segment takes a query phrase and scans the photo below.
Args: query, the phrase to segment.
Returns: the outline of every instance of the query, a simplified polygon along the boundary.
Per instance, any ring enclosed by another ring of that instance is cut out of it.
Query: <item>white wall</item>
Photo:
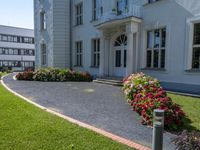
[[[200,3],[195,0],[162,0],[162,1],[150,4],[145,5],[142,10],[143,24],[141,34],[142,38],[141,39],[141,50],[140,57],[142,58],[140,62],[140,67],[143,68],[145,67],[145,51],[146,41],[145,43],[146,35],[146,31],[157,27],[162,27],[166,26],[167,30],[167,38],[166,61],[166,71],[144,71],[147,73],[158,78],[159,79],[166,82],[173,82],[193,84],[200,84],[200,72],[194,73],[189,73],[185,70],[192,69],[187,67],[188,61],[193,61],[188,59],[189,55],[188,50],[192,56],[192,51],[189,47],[189,26],[187,22],[188,19],[200,14]]]

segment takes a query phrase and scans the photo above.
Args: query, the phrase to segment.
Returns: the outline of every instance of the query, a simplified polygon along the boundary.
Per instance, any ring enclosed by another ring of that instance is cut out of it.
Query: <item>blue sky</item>
[[[1,0],[0,3],[0,25],[16,26],[17,27],[28,28],[32,29],[34,28],[33,13],[33,0]]]

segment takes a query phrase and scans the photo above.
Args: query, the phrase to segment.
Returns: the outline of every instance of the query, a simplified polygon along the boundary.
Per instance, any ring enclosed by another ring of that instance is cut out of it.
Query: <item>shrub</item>
[[[185,130],[178,136],[178,137],[173,140],[174,144],[177,146],[177,150],[200,150],[200,132],[196,132],[196,131],[189,132]]]
[[[19,80],[25,80],[32,81],[33,80],[34,72],[32,71],[26,71],[28,72],[19,73],[16,75],[16,79]]]
[[[26,80],[27,77],[28,79],[27,80],[41,81],[48,82],[57,82],[74,81],[85,81],[89,82],[92,81],[92,78],[90,74],[89,73],[79,72],[72,71],[68,69],[49,68],[48,68],[42,68],[44,69],[40,69],[34,72],[29,71],[22,73],[20,73],[15,77],[19,80]],[[32,73],[32,76],[28,74]],[[31,78],[28,78],[29,76]]]
[[[142,73],[138,73],[130,76],[124,80],[124,85],[123,89],[128,99],[128,101],[136,112],[141,116],[142,120],[142,124],[152,125],[153,123],[153,113],[154,109],[160,109],[165,111],[165,128],[171,130],[176,130],[182,126],[184,122],[185,115],[184,113],[178,104],[176,104],[172,101],[170,97],[167,97],[167,94],[165,90],[161,87],[159,82],[158,80],[146,75]]]
[[[12,72],[12,68],[10,67],[0,67],[0,72],[7,73],[11,73]]]

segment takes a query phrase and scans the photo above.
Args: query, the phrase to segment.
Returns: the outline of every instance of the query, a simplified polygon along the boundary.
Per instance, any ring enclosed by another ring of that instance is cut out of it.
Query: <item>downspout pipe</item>
[[[68,0],[70,1],[70,19],[69,17],[70,21],[69,19],[70,25],[70,32],[69,30],[70,34],[70,39],[69,37],[70,41],[70,68],[72,71],[73,67],[73,60],[72,47],[73,38],[72,31],[72,24],[73,20],[72,22],[73,18],[73,12],[72,14],[73,10],[72,7],[73,9],[72,4],[73,6],[72,0]]]

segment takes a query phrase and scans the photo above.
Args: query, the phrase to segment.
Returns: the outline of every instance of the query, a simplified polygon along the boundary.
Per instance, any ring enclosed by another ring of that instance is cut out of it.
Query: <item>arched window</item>
[[[124,34],[123,34],[118,37],[117,38],[115,42],[114,46],[126,46],[127,44],[127,36]]]

